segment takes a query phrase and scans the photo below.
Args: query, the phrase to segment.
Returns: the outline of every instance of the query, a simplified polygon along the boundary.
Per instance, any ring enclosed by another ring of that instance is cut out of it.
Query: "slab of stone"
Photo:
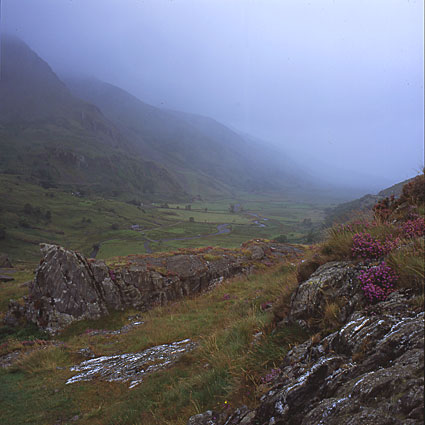
[[[165,344],[153,347],[138,353],[129,353],[110,356],[103,356],[84,361],[78,365],[71,368],[71,371],[80,372],[68,380],[65,384],[70,384],[83,381],[89,381],[95,379],[99,379],[111,382],[129,382],[129,388],[133,388],[142,382],[144,377],[148,374],[155,372],[170,366],[174,363],[185,353],[194,349],[196,344],[189,339],[179,341],[169,344]]]

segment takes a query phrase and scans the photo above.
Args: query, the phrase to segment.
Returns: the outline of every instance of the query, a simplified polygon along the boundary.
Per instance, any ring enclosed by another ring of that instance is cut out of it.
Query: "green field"
[[[92,253],[94,245],[101,245],[96,258],[107,258],[139,253],[174,250],[181,248],[209,246],[236,247],[246,240],[257,238],[271,239],[284,234],[288,242],[305,243],[306,236],[321,225],[325,205],[302,203],[284,199],[274,194],[250,195],[242,193],[236,197],[210,201],[196,201],[189,204],[152,204],[148,202],[139,205],[93,196],[85,197],[71,191],[52,188],[45,189],[23,176],[2,174],[0,178],[0,252],[5,252],[15,261],[35,263],[39,260],[39,242],[59,244],[87,255]],[[230,232],[218,234],[218,226],[226,224]],[[234,206],[234,213],[229,210]]]

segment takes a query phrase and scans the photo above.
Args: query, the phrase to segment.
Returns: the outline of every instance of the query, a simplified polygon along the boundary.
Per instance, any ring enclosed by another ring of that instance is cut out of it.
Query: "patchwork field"
[[[320,227],[325,205],[307,204],[279,198],[276,194],[250,195],[242,193],[233,198],[210,201],[196,201],[184,204],[156,204],[136,202],[130,203],[97,197],[85,197],[79,193],[52,188],[46,189],[33,183],[25,177],[2,174],[0,178],[0,196],[3,201],[0,207],[0,252],[6,252],[13,260],[35,263],[39,260],[39,242],[60,244],[88,255],[96,253],[98,259],[137,253],[176,250],[180,248],[209,246],[236,247],[245,241],[254,238],[264,238],[271,239],[283,235],[286,241],[299,243],[308,242],[308,235]]]

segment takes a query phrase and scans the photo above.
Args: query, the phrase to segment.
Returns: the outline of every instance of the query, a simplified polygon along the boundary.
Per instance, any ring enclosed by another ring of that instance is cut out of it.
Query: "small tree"
[[[194,217],[189,217],[189,222],[195,222],[195,221]]]

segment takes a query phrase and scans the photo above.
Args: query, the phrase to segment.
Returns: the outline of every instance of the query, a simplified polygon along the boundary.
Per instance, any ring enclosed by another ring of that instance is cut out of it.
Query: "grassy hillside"
[[[15,38],[5,37],[2,41],[2,53],[0,89],[0,147],[2,154],[0,158],[0,172],[16,175],[26,175],[45,187],[71,187],[75,190],[129,199],[136,195],[151,199],[184,199],[188,197],[179,185],[165,169],[152,162],[144,160],[131,146],[124,136],[103,115],[98,108],[73,96],[45,62],[23,42]]]
[[[403,186],[413,179],[409,179],[396,184],[388,188],[384,189],[375,195],[368,194],[358,199],[340,204],[335,207],[327,209],[325,223],[328,226],[338,223],[343,223],[362,216],[367,217],[371,217],[372,211],[372,207],[380,200],[386,197],[391,196],[399,197],[401,194]]]
[[[183,424],[192,413],[213,407],[237,406],[242,403],[252,404],[268,385],[260,380],[284,355],[292,345],[305,339],[305,332],[296,327],[281,328],[272,333],[274,314],[261,308],[264,303],[287,299],[296,284],[295,269],[288,265],[244,278],[229,280],[208,294],[145,313],[142,318],[145,323],[128,333],[117,336],[107,335],[91,336],[85,329],[118,329],[129,321],[127,317],[135,312],[118,313],[98,321],[81,322],[59,335],[59,346],[52,345],[43,350],[30,352],[11,370],[0,371],[0,406],[3,424],[53,424],[60,420],[66,423],[77,415],[81,424],[170,424]],[[131,390],[124,384],[97,381],[65,385],[65,381],[71,374],[68,367],[80,361],[79,349],[87,346],[97,354],[140,351],[148,347],[189,337],[200,345],[195,351],[186,355],[173,367],[146,377],[142,384]],[[11,339],[0,347],[4,352],[11,349],[26,350],[23,342]],[[253,334],[259,334],[258,341],[253,345]]]
[[[247,140],[229,128],[212,119],[192,114],[160,109],[147,104],[119,88],[95,79],[66,79],[67,84],[75,95],[96,105],[127,137],[144,156],[165,165],[188,192],[194,195],[210,196],[228,194],[235,190],[257,192],[274,190],[294,193],[301,187],[307,191],[308,186],[302,177],[302,171],[289,170],[282,153],[274,152],[264,143],[255,143]]]

